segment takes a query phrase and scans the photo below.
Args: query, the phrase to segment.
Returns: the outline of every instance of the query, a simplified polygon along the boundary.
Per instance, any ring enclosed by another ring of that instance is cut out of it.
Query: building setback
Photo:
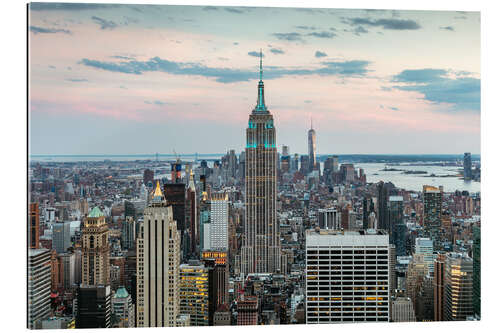
[[[351,322],[374,321],[389,321],[389,237],[386,232],[373,230],[363,231],[322,231],[316,232],[309,229],[306,233],[306,324]]]

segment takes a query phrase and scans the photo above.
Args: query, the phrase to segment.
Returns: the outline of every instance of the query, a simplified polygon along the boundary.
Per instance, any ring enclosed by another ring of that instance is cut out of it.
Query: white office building
[[[210,230],[209,234],[210,244],[210,250],[225,251],[228,249],[228,230],[229,208],[229,204],[228,197],[227,193],[215,193],[211,195],[210,208],[211,209],[210,216]]]
[[[336,230],[340,230],[341,229],[340,220],[340,214],[338,213],[336,208],[329,208],[325,209],[319,209],[318,212],[318,225],[320,229]]]
[[[427,238],[416,238],[415,241],[415,254],[423,254],[424,258],[424,261],[427,265],[429,269],[429,275],[433,276],[434,270],[434,260],[436,256],[433,252],[433,242],[431,239]]]
[[[306,234],[306,324],[377,321],[389,322],[389,236],[383,230],[338,231],[322,230],[318,231],[308,230]]]

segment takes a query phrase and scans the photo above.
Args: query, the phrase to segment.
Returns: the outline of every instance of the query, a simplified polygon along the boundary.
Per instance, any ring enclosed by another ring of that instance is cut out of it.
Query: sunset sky
[[[275,120],[278,146],[289,145],[291,153],[305,153],[311,116],[317,135],[318,154],[460,154],[467,151],[477,154],[480,149],[480,16],[478,12],[219,7],[33,3],[29,11],[30,113],[30,154],[129,154],[156,153],[223,153],[230,149],[243,150],[248,117],[256,103],[259,59],[258,54],[262,48],[266,103]]]

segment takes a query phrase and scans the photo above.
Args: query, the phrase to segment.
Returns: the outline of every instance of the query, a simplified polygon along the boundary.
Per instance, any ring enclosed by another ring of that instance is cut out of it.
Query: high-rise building
[[[103,285],[109,285],[109,257],[110,253],[109,236],[109,230],[104,215],[97,205],[84,220],[82,231],[82,282],[84,286]]]
[[[212,311],[214,311],[224,304],[229,304],[229,265],[227,252],[217,251],[207,251],[202,253],[201,257],[205,267],[211,267],[210,276],[210,292],[211,304],[210,304]]]
[[[39,216],[39,208],[38,203],[30,203],[29,208],[29,219],[28,236],[29,248],[35,249],[39,247],[40,225]]]
[[[463,170],[464,180],[470,180],[472,177],[472,169],[471,154],[470,152],[466,152],[465,154],[464,152],[463,165]]]
[[[173,218],[172,207],[168,206],[158,181],[150,205],[144,210],[144,219],[140,226],[140,230],[137,240],[137,315],[136,319],[138,327],[156,327],[175,326],[179,312],[179,275],[180,253],[180,234],[177,229],[176,222]]]
[[[388,203],[388,226],[390,238],[390,242],[395,245],[394,233],[396,225],[404,223],[403,217],[404,213],[403,214],[404,208],[404,200],[402,196],[389,196]]]
[[[277,177],[277,161],[276,134],[272,115],[266,107],[264,97],[264,84],[262,80],[262,55],[260,61],[260,80],[258,86],[258,95],[257,104],[249,117],[248,127],[246,131],[246,144],[245,156],[246,160],[245,181],[245,220],[241,260],[242,264],[241,270],[244,274],[253,273],[273,273],[279,271],[281,253],[280,248],[279,225],[276,216]]]
[[[144,171],[143,178],[143,182],[146,186],[149,184],[153,184],[154,180],[154,171],[149,169],[145,169]]]
[[[465,254],[459,253],[448,253],[446,256],[445,269],[443,315],[445,321],[449,321],[466,320],[468,317],[473,315],[473,260]]]
[[[308,160],[309,164],[308,168],[308,172],[312,172],[312,171],[317,169],[316,152],[316,133],[312,125],[312,117],[311,120],[311,127],[309,131],[308,132],[308,155],[309,159]]]
[[[69,247],[71,247],[72,242],[71,241],[71,235],[70,228],[71,222],[58,222],[53,225],[52,240],[52,249],[56,250],[58,254],[66,252]]]
[[[185,184],[179,183],[164,183],[164,197],[166,201],[166,206],[172,206],[173,218],[176,222],[177,226],[177,230],[179,230],[181,239],[181,241],[186,229],[185,220],[185,190],[186,192]]]
[[[190,252],[191,256],[196,256],[198,252],[197,249],[199,243],[198,234],[198,225],[197,194],[195,185],[194,180],[194,172],[191,170],[189,178],[188,186],[186,190],[186,211],[185,215],[186,227],[189,228],[190,244]]]
[[[318,225],[320,229],[336,230],[340,230],[341,229],[340,220],[340,214],[335,207],[334,208],[320,209],[318,211]]]
[[[392,309],[391,314],[392,318],[391,321],[396,322],[415,322],[415,315],[412,302],[410,298],[404,297],[398,297],[392,302]]]
[[[209,319],[212,314],[209,313],[210,304],[209,291],[209,268],[206,267],[199,262],[191,262],[188,264],[184,264],[180,265],[180,282],[179,286],[180,304],[180,314],[190,314],[190,326],[209,326]]]
[[[237,302],[237,325],[258,325],[258,296],[242,296]]]
[[[378,229],[383,229],[388,231],[390,230],[389,221],[389,197],[395,186],[391,183],[385,183],[381,181],[377,184],[378,195],[377,202],[378,207],[377,226]]]
[[[171,181],[173,184],[180,183],[182,179],[181,175],[182,169],[182,164],[179,158],[178,157],[175,163],[171,163]]]
[[[473,303],[474,313],[477,317],[481,317],[481,240],[480,236],[481,231],[479,226],[474,226],[473,229]]]
[[[122,249],[125,250],[135,249],[136,232],[137,226],[135,219],[133,217],[127,216],[125,220],[122,223],[121,241]]]
[[[118,327],[128,328],[135,327],[135,308],[130,295],[124,287],[118,288],[111,301],[112,305],[112,311],[119,320]]]
[[[431,186],[425,185],[423,187],[423,225],[426,232],[433,241],[436,249],[439,249],[440,240],[439,235],[441,227],[442,196],[442,192],[439,188]]]
[[[416,238],[415,241],[415,253],[417,254],[421,254],[424,256],[424,260],[427,264],[429,269],[428,270],[429,274],[433,276],[434,270],[434,259],[435,257],[433,249],[433,242],[431,239],[427,238]]]
[[[212,193],[210,203],[210,250],[224,251],[228,251],[228,234],[229,212],[229,201],[227,193]]]
[[[412,300],[413,304],[413,308],[416,309],[416,301],[418,296],[422,289],[424,284],[424,280],[428,274],[429,269],[428,265],[424,260],[424,254],[415,254],[412,258],[408,266],[406,281],[406,295]]]
[[[76,282],[75,276],[76,264],[76,257],[75,253],[59,253],[60,262],[60,266],[61,264],[60,270],[62,273],[62,285],[64,289],[69,290],[75,286]]]
[[[354,231],[339,231],[321,230],[317,232],[307,229],[306,236],[306,324],[370,321],[389,321],[389,237],[385,231],[368,230]]]
[[[445,271],[445,267],[446,255],[442,253],[439,253],[434,260],[434,272],[433,277],[434,297],[434,321],[443,321],[443,315],[444,287]]]
[[[27,287],[28,303],[27,328],[34,329],[37,321],[47,318],[50,314],[51,308],[51,302],[50,298],[51,288],[51,251],[47,249],[28,249],[28,283]]]
[[[355,169],[353,164],[345,164],[345,163],[340,165],[340,172],[342,173],[342,177],[344,181],[349,182],[354,182],[355,178]]]
[[[300,168],[299,170],[302,175],[306,176],[309,172],[308,170],[309,166],[309,156],[307,155],[301,155],[300,158]]]
[[[77,298],[76,328],[111,328],[111,287],[102,285],[86,286],[82,285],[78,288]]]

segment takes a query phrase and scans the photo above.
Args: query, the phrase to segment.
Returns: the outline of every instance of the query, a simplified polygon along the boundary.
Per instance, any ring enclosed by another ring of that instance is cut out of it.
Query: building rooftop
[[[98,206],[95,206],[89,214],[88,217],[91,218],[95,218],[104,216],[103,212],[102,212]]]

